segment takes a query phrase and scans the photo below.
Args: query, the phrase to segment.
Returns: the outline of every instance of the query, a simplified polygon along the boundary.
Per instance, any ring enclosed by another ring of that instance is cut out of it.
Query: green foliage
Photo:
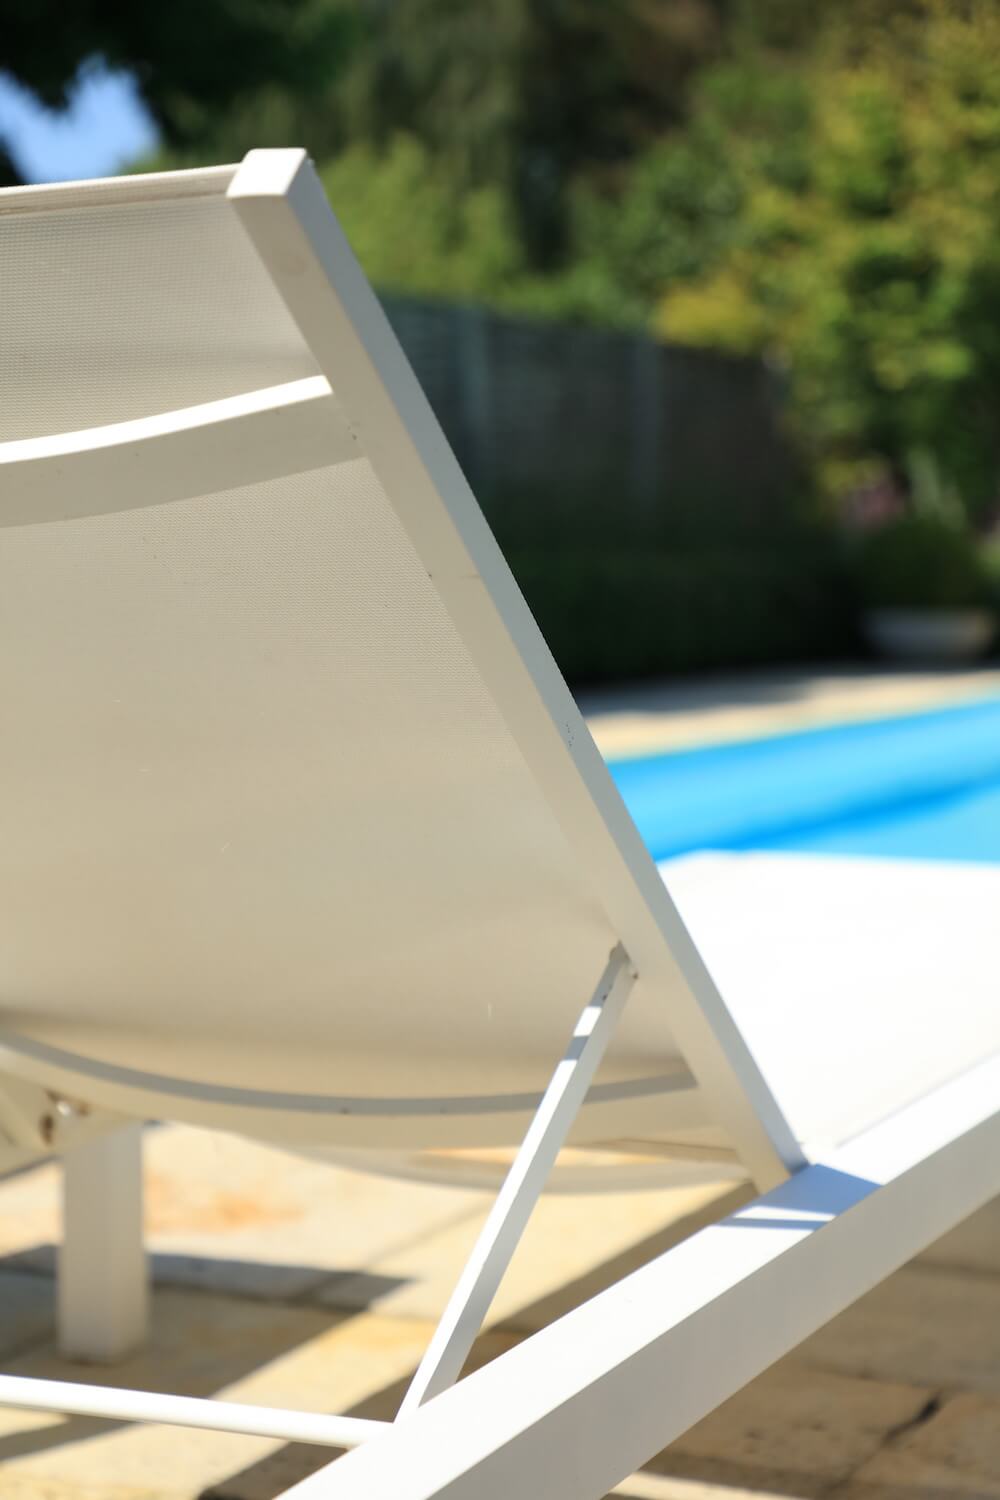
[[[938,517],[917,515],[903,517],[864,535],[856,543],[855,567],[861,601],[869,607],[904,609],[960,609],[989,605],[995,594],[989,562],[967,528]]]
[[[723,310],[723,280],[733,278],[728,262],[748,215],[752,174],[757,172],[794,189],[807,171],[800,140],[808,109],[807,89],[797,76],[774,72],[752,55],[743,61],[723,63],[703,77],[697,107],[686,129],[663,139],[636,161],[622,195],[601,199],[592,193],[581,208],[580,254],[600,266],[608,282],[621,290],[633,316],[649,322],[666,287],[697,288],[710,278],[725,337],[699,337],[700,328],[685,327],[686,342],[710,342],[740,353],[760,345],[759,313],[740,292],[742,307],[729,298],[729,317]],[[751,235],[764,246],[766,225],[755,223]]]
[[[688,77],[719,46],[722,0],[599,0],[494,0],[488,5],[469,4],[467,0],[396,0],[391,4],[363,4],[367,36],[345,87],[352,137],[383,149],[400,133],[418,138],[445,178],[461,193],[487,184],[499,191],[527,264],[534,271],[552,270],[573,261],[573,199],[581,181],[613,179],[641,148],[683,117]]]
[[[608,321],[609,299],[606,282],[582,262],[556,278],[532,270],[512,206],[500,187],[491,182],[461,192],[427,146],[413,136],[398,135],[383,147],[360,144],[346,148],[322,167],[321,173],[328,195],[368,277],[382,290],[484,303],[508,312],[533,316]]]
[[[810,58],[789,85],[785,106],[800,111],[800,125],[791,144],[778,112],[752,111],[744,101],[733,114],[706,83],[688,137],[706,142],[721,134],[725,148],[702,149],[699,161],[705,175],[726,155],[734,211],[722,227],[705,211],[695,225],[704,253],[697,267],[664,276],[656,326],[670,338],[725,348],[762,350],[788,367],[798,422],[836,489],[875,460],[904,480],[917,454],[926,453],[973,514],[985,512],[995,499],[1000,452],[995,415],[1000,394],[1000,160],[1000,9],[982,0],[915,0],[913,5],[868,27],[830,8]],[[672,160],[679,146],[663,148]]]
[[[486,6],[458,0],[173,0],[164,6],[85,0],[67,7],[58,0],[10,1],[4,8],[4,68],[49,106],[62,107],[81,69],[98,59],[132,73],[161,131],[162,148],[150,165],[160,167],[238,159],[250,146],[304,144],[319,162],[330,163],[345,149],[368,147],[375,170],[396,174],[396,142],[402,137],[423,149],[438,198],[490,192],[499,200],[500,236],[514,234],[519,258],[533,276],[576,267],[577,200],[584,185],[614,184],[641,149],[684,118],[689,78],[721,47],[726,0],[497,0]],[[566,292],[570,303],[594,304],[591,275]],[[434,289],[445,294],[456,257],[450,251]],[[529,298],[544,305],[547,291],[536,287]]]
[[[525,273],[523,255],[504,200],[498,189],[489,185],[458,195],[441,176],[427,148],[413,137],[397,136],[381,151],[366,145],[351,146],[322,169],[323,182],[355,250],[369,277],[385,289],[432,295],[446,290],[451,298],[499,301]]]
[[[354,50],[360,27],[355,0],[171,0],[166,4],[131,3],[127,0],[34,0],[29,4],[8,0],[3,9],[3,68],[50,108],[64,107],[81,70],[97,59],[133,74],[168,150],[191,160],[224,159],[234,153],[218,149],[236,141],[244,151],[249,145],[289,144],[309,121],[312,150],[323,151],[332,145],[330,131],[320,128],[339,73]]]
[[[989,603],[994,610],[1000,613],[1000,544],[993,540],[980,544],[980,561],[986,581]]]
[[[800,544],[775,547],[668,550],[583,547],[507,549],[512,569],[566,677],[576,682],[736,667],[771,662],[843,656],[855,647],[844,578],[834,548]]]

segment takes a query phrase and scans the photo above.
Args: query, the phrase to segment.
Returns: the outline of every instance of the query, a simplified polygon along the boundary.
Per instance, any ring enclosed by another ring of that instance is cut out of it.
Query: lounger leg
[[[58,1333],[60,1352],[65,1358],[93,1362],[112,1362],[125,1356],[143,1342],[146,1333],[148,1301],[148,1273],[143,1243],[142,1132],[140,1125],[131,1125],[70,1150],[64,1158],[63,1235],[58,1264]]]

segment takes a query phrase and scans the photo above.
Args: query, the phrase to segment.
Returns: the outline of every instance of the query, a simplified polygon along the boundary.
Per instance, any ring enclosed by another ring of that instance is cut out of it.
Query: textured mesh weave
[[[5,708],[0,907],[4,914],[3,1026],[88,1056],[162,1074],[238,1086],[355,1094],[490,1093],[541,1087],[602,967],[614,938],[370,466],[364,461],[171,505],[78,521],[0,530],[0,698]],[[635,996],[604,1079],[660,1072],[671,1048],[662,1008]]]
[[[279,1092],[376,1098],[521,1094],[541,1088],[613,946],[614,935],[368,461],[159,506],[65,522],[0,528],[0,1032],[96,1062],[184,1082]],[[161,200],[152,179],[132,203],[98,184],[55,211],[22,193],[0,200],[0,441],[64,432],[160,413],[319,373],[225,196],[223,173]],[[601,1076],[606,1084],[658,1075],[676,1059],[662,1007],[638,987]]]
[[[314,362],[225,196],[202,196],[133,204],[104,204],[76,212],[0,213],[0,441],[76,430],[168,411],[316,374]]]

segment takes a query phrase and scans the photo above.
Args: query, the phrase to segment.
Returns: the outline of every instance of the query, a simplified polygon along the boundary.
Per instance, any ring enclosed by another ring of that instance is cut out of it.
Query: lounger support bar
[[[398,1422],[370,1443],[284,1493],[282,1500],[348,1500],[385,1495],[397,1500],[508,1500],[511,1495],[545,1496],[547,1500],[596,1500],[805,1338],[994,1195],[1000,1187],[1000,1057],[993,1058],[868,1131],[759,1199],[634,1272]]]
[[[623,948],[619,944],[612,952],[598,988],[578,1020],[569,1047],[555,1071],[399,1410],[401,1417],[456,1381],[558,1154],[575,1119],[623,1009],[635,977]]]
[[[150,1423],[204,1429],[347,1449],[357,1446],[389,1426],[387,1422],[164,1394],[154,1392],[0,1375],[0,1406],[139,1423]]]
[[[0,527],[70,519],[161,504],[288,475],[360,457],[361,449],[327,381],[320,375],[183,409],[82,431],[0,443]]]
[[[357,1500],[363,1496],[392,1495],[394,1500],[507,1500],[511,1494],[544,1494],[547,1500],[597,1500],[624,1477],[942,1233],[991,1199],[1000,1184],[1000,1058],[993,1058],[880,1124],[715,1226],[706,1228],[393,1424],[42,1380],[0,1377],[0,1404],[116,1419],[196,1426],[358,1449],[285,1492],[281,1500]]]

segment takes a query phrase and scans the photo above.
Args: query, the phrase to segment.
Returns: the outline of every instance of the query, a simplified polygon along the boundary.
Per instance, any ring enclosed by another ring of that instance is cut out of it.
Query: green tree
[[[808,174],[808,161],[803,132],[809,118],[809,88],[796,68],[776,68],[754,48],[748,55],[727,60],[708,70],[699,83],[696,103],[687,126],[659,140],[636,160],[622,191],[608,195],[585,188],[578,201],[580,257],[598,269],[606,306],[616,321],[645,324],[653,320],[666,288],[700,286],[710,275],[726,276],[733,247],[760,229],[747,223],[751,183],[761,179],[797,192]],[[731,311],[723,343],[741,353],[759,344],[756,310],[736,304],[720,280],[715,296]]]
[[[466,0],[396,0],[389,5],[370,0],[363,6],[367,36],[344,87],[353,138],[385,149],[400,132],[417,138],[457,193],[491,185],[502,195],[530,267],[546,271],[566,265],[573,256],[573,193],[581,180],[614,180],[644,146],[684,117],[687,84],[696,69],[719,50],[724,0],[517,0],[495,0],[489,5],[469,5]]]
[[[714,229],[703,212],[698,224],[703,261],[664,274],[655,323],[665,336],[689,342],[766,352],[788,368],[798,422],[837,489],[881,465],[912,495],[959,499],[976,515],[996,501],[1000,446],[995,415],[1000,397],[1000,141],[1000,10],[984,0],[917,0],[894,16],[833,18],[818,36],[809,63],[795,78],[801,120],[792,148],[772,126],[758,133],[727,117],[706,85],[691,129],[695,138],[717,139],[716,162],[724,159],[731,205],[725,224]],[[669,162],[680,147],[664,147]]]
[[[236,140],[253,127],[258,145],[297,138],[307,120],[313,124],[313,150],[324,151],[333,145],[329,122],[332,85],[351,54],[360,24],[353,0],[170,0],[164,5],[123,0],[33,0],[0,0],[0,68],[52,109],[64,108],[82,68],[96,60],[133,74],[168,150],[197,158],[222,141]],[[0,141],[0,157],[6,156],[7,176],[17,181],[18,165]]]
[[[684,117],[689,79],[721,46],[726,0],[509,0],[476,7],[454,0],[344,0],[355,28],[348,60],[325,93],[300,99],[276,81],[223,109],[194,145],[159,152],[155,166],[176,166],[239,157],[250,145],[303,142],[320,163],[328,190],[369,274],[381,285],[414,292],[484,299],[511,310],[614,322],[637,318],[605,264],[587,248],[599,238],[606,206],[619,190],[637,153]]]
[[[381,150],[365,144],[349,146],[321,168],[324,184],[356,253],[371,279],[384,288],[426,295],[440,295],[498,303],[515,301],[527,273],[522,250],[501,192],[490,184],[462,193],[455,192],[426,147],[413,137],[398,135]]]

